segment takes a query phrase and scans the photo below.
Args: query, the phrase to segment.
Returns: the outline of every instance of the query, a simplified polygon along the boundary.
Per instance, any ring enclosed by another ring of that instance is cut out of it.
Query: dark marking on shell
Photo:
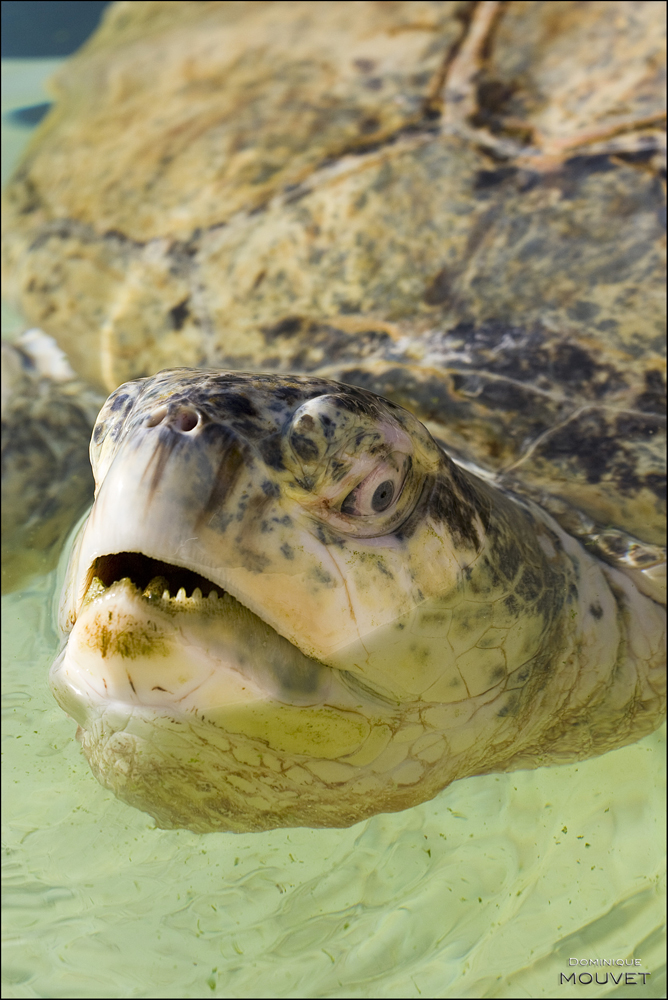
[[[596,484],[604,480],[613,484],[615,489],[623,495],[632,496],[643,487],[650,489],[658,496],[664,496],[665,478],[662,472],[650,471],[642,474],[638,461],[637,446],[663,432],[664,418],[650,414],[640,415],[620,410],[612,416],[598,410],[591,410],[580,414],[548,435],[533,456],[561,466],[589,483]]]
[[[666,382],[662,372],[656,369],[645,372],[645,390],[636,398],[635,403],[636,407],[643,412],[654,413],[665,416],[666,408]]]
[[[482,194],[486,196],[490,190],[497,187],[508,179],[516,176],[518,171],[516,167],[500,167],[494,170],[481,170],[476,173],[473,189],[476,194]]]
[[[188,296],[169,311],[169,319],[173,330],[178,331],[182,329],[190,313],[188,305],[190,296]]]
[[[614,431],[621,439],[640,438],[649,439],[663,429],[663,419],[657,417],[652,414],[644,415],[623,411],[615,417]]]
[[[550,390],[562,385],[565,390],[577,390],[590,398],[596,399],[625,387],[627,383],[625,373],[608,363],[603,363],[583,345],[554,334],[541,326],[526,328],[503,322],[489,320],[477,325],[469,322],[461,322],[447,332],[434,335],[434,347],[440,343],[444,353],[462,343],[467,347],[468,360],[458,363],[457,367],[485,374],[502,375],[514,380]]]
[[[311,193],[312,189],[308,186],[294,185],[287,185],[285,191],[286,191],[285,198],[285,204],[292,204],[297,202]],[[288,191],[291,186],[292,190]]]
[[[446,268],[442,268],[436,275],[428,286],[424,293],[423,298],[424,302],[429,305],[440,305],[448,301],[452,294],[452,288],[453,284],[451,272]]]
[[[303,319],[298,316],[286,317],[272,326],[262,328],[262,332],[267,343],[274,340],[278,337],[293,337],[302,329]]]

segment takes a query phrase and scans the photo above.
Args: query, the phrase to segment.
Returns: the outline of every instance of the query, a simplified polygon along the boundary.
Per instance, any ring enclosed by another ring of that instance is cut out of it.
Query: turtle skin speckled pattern
[[[51,685],[61,706],[80,723],[78,735],[95,775],[118,795],[152,814],[160,824],[197,830],[256,830],[282,826],[346,826],[374,813],[405,808],[431,797],[453,780],[473,774],[580,759],[634,741],[660,724],[665,706],[665,612],[622,571],[592,556],[541,508],[456,465],[410,412],[370,392],[313,376],[284,376],[176,369],[121,386],[105,404],[94,430],[91,453],[97,484],[95,504],[74,548],[62,614],[70,640],[51,671]]]

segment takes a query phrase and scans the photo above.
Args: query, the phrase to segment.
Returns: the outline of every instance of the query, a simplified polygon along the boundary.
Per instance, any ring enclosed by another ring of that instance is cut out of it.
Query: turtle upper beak
[[[182,402],[175,406],[161,404],[117,443],[98,485],[96,500],[82,536],[72,588],[74,612],[78,613],[91,580],[91,573],[98,560],[117,554],[137,554],[194,572],[234,597],[308,656],[324,659],[332,649],[358,638],[356,621],[330,553],[307,528],[297,529],[294,520],[301,515],[268,478],[269,470],[250,442],[224,422],[205,417],[195,406]],[[307,601],[295,597],[294,577],[304,578],[324,565],[329,573],[328,590],[310,585]],[[296,532],[300,542],[297,552],[293,551]]]
[[[246,448],[229,427],[205,421],[193,407],[182,406],[169,411],[164,406],[150,414],[144,426],[121,443],[98,487],[96,499],[82,539],[76,593],[80,604],[90,580],[86,577],[97,559],[110,553],[137,552],[198,572],[226,590],[228,582],[218,560],[212,559],[212,534],[221,535],[232,516],[233,495],[243,469]]]

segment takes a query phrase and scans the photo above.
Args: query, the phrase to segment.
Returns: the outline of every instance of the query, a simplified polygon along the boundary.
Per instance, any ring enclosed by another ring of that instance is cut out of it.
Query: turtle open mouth
[[[98,557],[93,562],[88,572],[85,589],[86,594],[95,578],[106,588],[123,579],[129,579],[140,592],[155,591],[159,597],[167,592],[170,597],[177,596],[182,589],[187,597],[191,597],[198,588],[203,598],[207,598],[215,591],[221,598],[225,592],[223,588],[192,570],[149,557],[139,552],[121,552]]]
[[[294,705],[318,703],[324,698],[325,686],[332,673],[331,667],[301,651],[222,587],[193,570],[147,556],[143,553],[127,551],[96,557],[88,570],[81,611],[119,584],[121,588],[116,596],[124,595],[146,600],[152,613],[187,616],[190,620],[199,619],[204,623],[218,621],[225,632],[220,634],[224,646],[235,649],[234,661],[238,671],[254,678],[265,692],[270,691],[275,700]],[[396,707],[397,699],[352,673],[340,668],[335,671],[344,688],[359,703],[360,699]],[[117,646],[127,657],[128,639],[137,631],[136,624],[129,625],[127,618],[117,630],[124,638]],[[109,633],[105,610],[104,631]],[[192,634],[193,646],[199,641]],[[103,660],[109,655],[105,646]],[[166,690],[161,683],[159,690]]]
[[[321,704],[327,693],[332,672],[326,665],[304,653],[221,586],[194,571],[138,552],[127,551],[95,557],[87,572],[85,589],[70,642],[81,658],[88,683],[99,674],[106,698],[148,705],[192,705],[211,713],[215,707],[229,709],[230,700],[237,702],[266,697],[291,705]]]

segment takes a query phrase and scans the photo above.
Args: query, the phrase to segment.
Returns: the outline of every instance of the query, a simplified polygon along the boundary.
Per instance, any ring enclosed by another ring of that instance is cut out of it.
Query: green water
[[[558,986],[570,958],[638,958],[650,976],[645,987],[626,987],[629,996],[662,997],[664,825],[662,735],[576,766],[474,778],[457,783],[432,802],[400,814],[376,817],[346,831],[281,830],[264,834],[207,836],[156,830],[149,817],[122,804],[95,782],[74,738],[75,725],[55,706],[45,681],[58,640],[51,623],[54,575],[3,601],[4,767],[4,997],[514,997],[627,995],[612,986]]]
[[[439,997],[664,996],[665,820],[664,730],[633,746],[575,766],[468,779],[455,784],[430,803],[397,815],[380,816],[345,831],[284,830],[248,836],[157,831],[149,817],[122,804],[93,780],[74,736],[75,726],[57,707],[47,687],[47,671],[59,642],[52,624],[54,574],[3,600],[3,997]],[[569,975],[569,958],[638,959],[638,971],[650,974],[645,985],[560,985],[560,974]],[[15,106],[40,101],[44,63],[7,66]],[[27,134],[3,129],[14,156]]]

